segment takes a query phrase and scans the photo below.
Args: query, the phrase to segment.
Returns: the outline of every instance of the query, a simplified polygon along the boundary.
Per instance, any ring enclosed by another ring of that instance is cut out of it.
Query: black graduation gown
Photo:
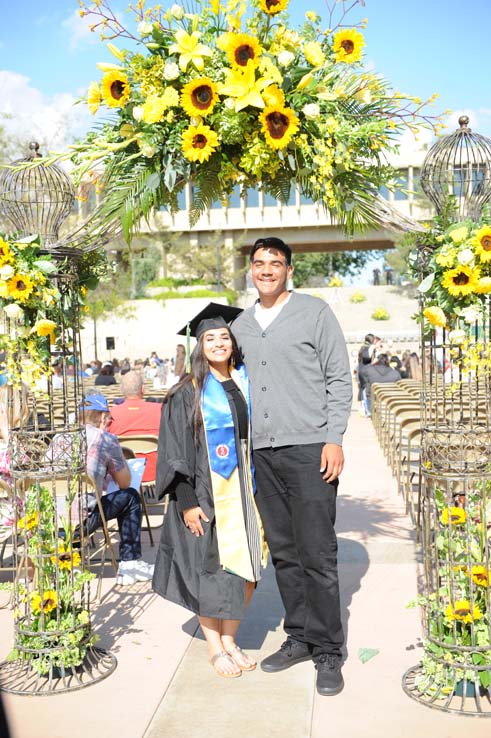
[[[156,487],[159,498],[169,494],[169,503],[164,519],[153,579],[153,590],[164,598],[182,606],[201,616],[228,619],[242,619],[245,611],[245,579],[221,569],[216,536],[211,480],[204,433],[202,428],[198,449],[194,441],[191,420],[194,397],[194,386],[190,383],[180,388],[163,407],[159,433],[159,442],[156,479]],[[208,523],[201,520],[205,535],[197,537],[185,526],[174,491],[177,482],[176,474],[184,475],[193,486],[200,506],[209,519]]]

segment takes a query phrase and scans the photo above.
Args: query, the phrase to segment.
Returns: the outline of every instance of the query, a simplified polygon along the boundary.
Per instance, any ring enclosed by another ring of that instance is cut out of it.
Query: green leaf
[[[145,186],[148,190],[155,191],[157,190],[160,184],[161,178],[159,172],[154,172],[148,176],[145,182]]]
[[[435,277],[435,273],[434,272],[423,279],[423,280],[417,288],[419,292],[424,293],[425,293],[430,290],[431,287],[433,283]]]
[[[15,243],[28,244],[29,244],[39,240],[39,238],[38,234],[34,234],[36,235],[31,235],[24,237],[20,239],[16,239]]]
[[[369,648],[360,648],[358,651],[358,656],[361,662],[365,663],[374,657],[379,654],[379,649]]]
[[[46,260],[39,260],[33,262],[33,266],[37,269],[45,274],[49,274],[56,273],[58,269],[57,265],[53,264],[53,262]]]

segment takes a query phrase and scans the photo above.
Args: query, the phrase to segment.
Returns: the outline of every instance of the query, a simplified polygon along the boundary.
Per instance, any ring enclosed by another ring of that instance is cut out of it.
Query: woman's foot
[[[218,675],[225,678],[236,678],[241,676],[242,670],[232,657],[225,651],[219,651],[210,658],[210,662]]]
[[[258,663],[250,656],[245,652],[236,644],[232,646],[227,648],[227,652],[237,666],[242,671],[251,671],[255,669]]]

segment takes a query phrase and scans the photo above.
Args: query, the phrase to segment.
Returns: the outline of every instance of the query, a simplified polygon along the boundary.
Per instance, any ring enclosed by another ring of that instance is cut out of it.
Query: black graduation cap
[[[178,331],[178,335],[188,335],[189,328],[189,335],[197,338],[205,331],[223,327],[227,328],[229,323],[235,319],[242,311],[242,308],[211,302],[187,323],[188,324]]]

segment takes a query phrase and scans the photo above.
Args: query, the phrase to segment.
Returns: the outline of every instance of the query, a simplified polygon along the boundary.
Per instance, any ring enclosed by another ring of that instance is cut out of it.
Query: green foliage
[[[203,279],[188,280],[181,278],[167,278],[154,279],[146,285],[151,288],[159,287],[163,287],[170,290],[177,289],[184,286],[199,285],[205,284]]]
[[[154,299],[163,300],[176,299],[199,298],[207,297],[211,299],[219,297],[226,297],[228,304],[235,304],[237,297],[237,293],[231,290],[226,290],[219,292],[206,289],[199,289],[183,292],[174,291],[170,290],[164,291],[154,296]]]
[[[308,253],[295,255],[294,262],[293,282],[295,287],[309,286],[309,282],[319,277],[323,278],[327,280],[332,274],[336,273],[344,276],[355,275],[360,272],[367,263],[375,256],[379,256],[381,252],[367,251],[356,251],[352,252],[342,251],[340,252]]]

